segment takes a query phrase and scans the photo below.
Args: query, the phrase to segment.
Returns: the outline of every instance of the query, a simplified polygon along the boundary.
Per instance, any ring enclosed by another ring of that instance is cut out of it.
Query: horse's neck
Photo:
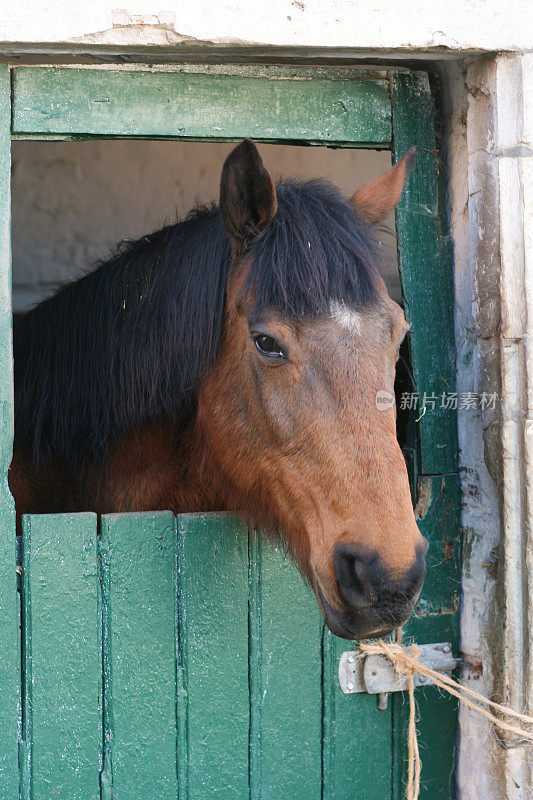
[[[195,425],[180,433],[173,431],[171,425],[162,423],[147,428],[129,436],[115,447],[108,461],[105,479],[105,497],[101,497],[102,511],[138,511],[160,509],[168,509],[178,513],[189,512],[234,510],[239,503],[226,483],[199,428]]]
[[[175,513],[234,510],[242,506],[211,454],[204,437],[195,425],[181,433],[177,433],[170,424],[160,423],[129,435],[117,444],[100,464],[87,462],[84,467],[73,469],[56,463],[35,466],[20,452],[15,454],[9,473],[10,488],[15,498],[18,514],[90,510],[101,513],[161,510],[171,510]]]

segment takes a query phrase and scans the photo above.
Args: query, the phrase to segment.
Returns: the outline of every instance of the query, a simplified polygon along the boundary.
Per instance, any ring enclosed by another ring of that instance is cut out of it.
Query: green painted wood
[[[426,559],[427,569],[423,593],[417,605],[417,614],[437,614],[455,612],[459,606],[461,571],[461,543],[460,506],[461,492],[459,475],[452,475],[419,477],[418,484],[417,523],[421,531],[429,540],[430,546]]]
[[[178,517],[179,608],[179,662],[184,688],[187,694],[186,719],[178,719],[179,726],[185,725],[185,736],[180,737],[181,748],[177,759],[187,761],[181,771],[180,798],[191,800],[226,800],[247,798],[249,793],[248,603],[249,595],[248,566],[248,538],[245,526],[224,514],[186,514]]]
[[[370,797],[386,800],[391,794],[391,740],[392,732],[390,707],[385,711],[377,710],[377,697],[363,694],[345,696],[340,689],[338,678],[338,662],[343,651],[356,648],[353,643],[340,639],[324,629],[323,647],[324,669],[323,687],[324,705],[324,722],[323,761],[324,781],[323,800],[366,800]]]
[[[422,595],[417,605],[415,614],[404,628],[404,638],[407,643],[413,641],[419,644],[434,642],[450,641],[454,653],[460,652],[459,631],[459,607],[462,555],[460,519],[460,482],[458,474],[441,476],[418,477],[418,525],[430,543],[427,559],[427,573]],[[417,726],[423,769],[421,798],[449,800],[455,796],[453,778],[457,724],[457,703],[455,699],[433,688],[416,691],[418,714]],[[395,749],[395,785],[397,793],[393,798],[403,798],[403,788],[407,779],[407,734],[409,718],[408,704],[402,695],[392,700]]]
[[[422,766],[420,800],[452,800],[456,797],[454,783],[455,753],[457,730],[457,700],[435,688],[416,688],[417,718],[417,728]],[[405,642],[425,643],[446,641],[451,642],[454,652],[459,653],[459,611],[412,618],[405,630]],[[393,716],[393,752],[395,763],[393,800],[404,800],[408,761],[407,744],[409,717],[409,705],[405,692],[390,697]]]
[[[41,515],[26,516],[23,523],[24,681],[24,735],[29,763],[22,768],[29,772],[30,780],[25,779],[25,797],[35,800],[86,800],[99,798],[99,769],[101,729],[98,701],[101,676],[98,635],[97,596],[96,514]]]
[[[455,652],[459,649],[459,601],[461,573],[460,486],[457,470],[457,417],[455,409],[443,407],[441,396],[455,390],[455,360],[453,318],[453,272],[450,241],[447,232],[444,172],[435,133],[435,112],[427,73],[398,73],[392,75],[391,88],[393,115],[393,159],[397,160],[409,146],[417,145],[417,162],[397,211],[398,252],[406,314],[411,323],[410,354],[420,405],[411,418],[408,433],[418,526],[430,542],[424,588],[414,616],[404,628],[404,640],[422,643],[450,641]],[[454,795],[453,779],[457,709],[455,701],[433,689],[417,690],[419,741],[423,766],[421,798],[451,800]],[[405,695],[391,697],[392,719],[392,799],[403,799],[407,773],[407,733],[409,713]]]
[[[334,800],[380,797],[401,798],[405,779],[406,697],[392,696],[387,711],[378,711],[376,697],[342,695],[337,680],[338,657],[350,644],[323,630],[314,596],[305,589],[295,567],[227,515],[184,515],[178,519],[177,568],[172,515],[151,514],[104,517],[100,545],[104,744],[101,798],[178,797],[182,800],[289,797]],[[434,112],[427,76],[419,73],[392,74],[392,110],[384,81],[313,80],[305,81],[122,71],[30,67],[15,69],[15,132],[59,136],[98,135],[233,139],[248,135],[258,139],[384,146],[393,139],[394,160],[414,143],[419,149],[417,166],[396,217],[405,308],[412,325],[411,355],[418,391],[437,395],[454,388],[453,315],[450,252],[443,212],[443,187],[434,135]],[[413,427],[409,443],[420,528],[430,540],[426,586],[415,617],[405,630],[419,642],[450,640],[457,647],[460,558],[456,421],[453,412],[440,409],[438,400]],[[451,798],[456,711],[454,703],[429,690],[419,694],[424,797]],[[37,575],[33,520],[27,523],[25,651],[26,681],[23,759],[31,752],[33,798],[37,779],[47,781],[46,752],[33,736],[44,697],[35,705],[35,672],[48,676],[48,660],[59,675],[62,666],[44,650],[35,658],[33,575]],[[7,466],[11,437],[11,383],[0,383],[0,394],[6,386],[5,437],[0,436],[0,457]],[[0,524],[12,525],[12,505],[7,494]],[[10,546],[0,559],[7,576],[0,593],[9,586]],[[17,674],[0,663],[0,689]],[[2,356],[2,319],[0,286],[0,356],[10,368],[9,347]],[[25,800],[31,798],[28,774],[23,768],[21,783]],[[0,193],[7,179],[0,152]],[[99,679],[92,711],[98,716]],[[74,557],[75,581],[84,578]],[[84,516],[71,518],[73,527],[82,526]],[[0,618],[0,638],[9,624]],[[72,727],[78,709],[72,708]]]
[[[258,720],[251,730],[250,746],[257,773],[252,773],[253,799],[274,800],[281,798],[305,798],[309,800],[321,800],[321,770],[322,704],[321,692],[322,670],[321,653],[322,619],[314,593],[304,583],[295,565],[279,547],[272,547],[264,538],[258,539],[256,532],[250,532],[251,619],[250,638],[250,684],[252,688],[251,707]]]
[[[421,72],[403,73],[393,73],[391,84],[393,119],[393,159],[397,160],[411,146],[417,146],[417,160],[396,214],[399,261],[406,314],[411,324],[410,349],[413,372],[422,407],[426,393],[426,411],[418,422],[420,453],[419,473],[424,474],[440,474],[457,471],[457,423],[455,411],[440,407],[442,393],[453,391],[455,383],[455,357],[453,323],[453,275],[450,244],[445,217],[440,213],[443,205],[438,193],[445,191],[441,173],[441,158],[436,146],[434,108],[427,74]]]
[[[11,288],[10,205],[11,197],[10,174],[11,163],[10,152],[10,129],[11,107],[10,77],[7,64],[0,64],[0,650],[2,654],[0,661],[0,780],[0,798],[10,800],[18,796],[18,707],[20,696],[20,660],[18,648],[18,608],[16,578],[15,525],[14,504],[7,485],[7,472],[11,458],[13,433],[13,391],[11,345]]]
[[[60,68],[23,67],[14,69],[13,133],[91,134],[95,135],[193,138],[238,139],[247,136],[259,140],[287,139],[308,142],[389,144],[391,135],[391,114],[387,82],[383,80],[348,80],[261,78],[220,75]]]
[[[173,800],[177,799],[176,740],[176,672],[175,639],[176,582],[175,567],[176,542],[175,521],[170,511],[156,513],[109,515],[102,517],[102,534],[100,549],[104,576],[103,589],[103,609],[106,617],[105,658],[109,672],[107,690],[106,738],[109,742],[108,760],[111,773],[113,800],[145,800],[152,797],[158,800]]]

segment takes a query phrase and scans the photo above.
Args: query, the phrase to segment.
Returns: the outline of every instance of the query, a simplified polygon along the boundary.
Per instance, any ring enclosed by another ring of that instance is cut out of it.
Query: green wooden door
[[[452,271],[443,205],[445,191],[435,137],[433,102],[427,74],[406,72],[375,75],[344,70],[241,75],[74,68],[0,67],[0,404],[0,643],[0,798],[34,800],[128,799],[349,800],[401,798],[405,776],[407,702],[401,694],[392,696],[386,710],[380,711],[373,695],[342,695],[337,678],[338,658],[350,644],[333,636],[324,626],[317,604],[290,561],[237,521],[224,515],[110,515],[99,520],[91,514],[26,517],[23,524],[21,602],[17,602],[14,514],[5,479],[12,443],[12,383],[9,271],[9,138],[145,137],[232,140],[248,135],[257,140],[391,149],[395,160],[411,145],[419,146],[417,163],[396,218],[405,309],[414,329],[409,348],[415,383],[425,408],[411,418],[406,453],[411,468],[419,525],[430,541],[427,579],[418,612],[405,629],[418,643],[450,641],[457,647],[460,557],[456,419],[440,402],[441,393],[454,390]],[[456,708],[430,688],[418,691],[424,798],[451,798]]]

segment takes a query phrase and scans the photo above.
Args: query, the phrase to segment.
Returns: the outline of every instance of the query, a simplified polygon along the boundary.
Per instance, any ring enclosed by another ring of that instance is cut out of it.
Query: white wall
[[[511,0],[506,3],[496,0],[451,0],[378,2],[371,0],[205,0],[186,3],[175,0],[96,0],[81,3],[75,0],[19,0],[4,3],[0,18],[0,41],[32,44],[77,42],[125,46],[154,45],[170,46],[215,43],[224,47],[235,43],[257,43],[280,46],[346,48],[388,48],[408,50],[435,48],[454,50],[517,50],[531,46],[531,30],[533,26],[533,7],[529,0]]]
[[[66,281],[77,277],[98,259],[104,257],[118,241],[152,232],[187,212],[195,203],[217,201],[221,168],[225,157],[234,145],[223,143],[124,141],[90,141],[86,142],[15,142],[13,148],[12,232],[13,242],[13,296],[15,312],[22,311]],[[260,149],[267,167],[274,176],[326,177],[349,196],[364,182],[390,167],[390,152],[269,145],[261,145]],[[395,297],[400,298],[391,218],[391,232],[381,236],[387,247],[384,262],[388,268],[389,286]]]

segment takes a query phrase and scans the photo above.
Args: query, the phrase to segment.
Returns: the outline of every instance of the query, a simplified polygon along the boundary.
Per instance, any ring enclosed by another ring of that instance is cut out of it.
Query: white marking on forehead
[[[362,326],[361,314],[343,303],[333,302],[330,305],[330,316],[344,328],[354,333],[361,334]]]

